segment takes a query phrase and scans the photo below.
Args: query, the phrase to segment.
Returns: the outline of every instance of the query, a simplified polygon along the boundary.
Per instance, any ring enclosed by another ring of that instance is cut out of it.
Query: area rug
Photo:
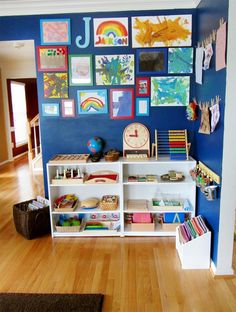
[[[0,293],[0,312],[102,312],[103,294],[43,294],[21,293]]]

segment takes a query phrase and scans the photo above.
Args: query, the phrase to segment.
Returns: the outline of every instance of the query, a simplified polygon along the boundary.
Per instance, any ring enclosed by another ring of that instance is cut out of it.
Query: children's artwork
[[[92,55],[86,55],[80,54],[82,55],[69,55],[69,82],[70,86],[89,86],[93,85],[92,63]]]
[[[145,96],[150,96],[150,78],[148,77],[139,77],[137,78],[136,79],[136,96],[142,96],[147,97]]]
[[[136,116],[149,116],[149,98],[138,98],[140,97],[136,98]]]
[[[189,102],[190,77],[184,76],[170,76],[168,77],[151,77],[151,106],[187,106]]]
[[[134,84],[134,55],[130,55],[124,54],[126,55],[96,55],[96,85],[130,85]]]
[[[207,102],[205,103],[199,103],[199,107],[201,111],[201,120],[199,130],[198,132],[204,134],[210,134],[210,122],[209,107],[209,103]]]
[[[188,105],[186,109],[187,120],[192,121],[198,120],[197,119],[197,109],[198,105],[197,104],[196,99],[193,99]]]
[[[70,28],[70,19],[41,19],[40,22],[40,26],[41,44],[44,45],[70,45],[71,43]]]
[[[75,115],[75,108],[74,99],[65,99],[63,100],[62,101],[62,117],[74,117]]]
[[[107,90],[105,89],[99,89],[97,90],[79,90],[77,91],[78,101],[78,113],[81,114],[104,114],[108,112],[107,94]]]
[[[212,43],[210,43],[205,47],[204,48],[204,57],[203,70],[206,70],[210,68],[210,64],[213,54],[214,54],[212,46]]]
[[[214,132],[217,125],[219,121],[220,117],[220,107],[219,109],[220,97],[218,96],[217,95],[216,100],[211,100],[211,105],[210,109],[211,115],[211,133]]]
[[[226,67],[226,38],[227,36],[226,23],[223,23],[217,31],[216,40],[216,71],[218,71]]]
[[[37,47],[38,65],[38,70],[41,71],[48,71],[46,72],[53,71],[67,71],[67,47],[65,46],[51,46],[49,47],[39,46]]]
[[[146,16],[132,17],[132,48],[145,47],[160,47],[183,46],[191,46],[192,24],[192,15],[170,15],[166,16]]]
[[[43,103],[42,106],[42,115],[45,116],[55,117],[60,115],[59,108],[59,103]]]
[[[134,117],[134,90],[131,88],[123,88],[119,89],[110,89],[110,115],[111,119],[133,119]]]
[[[111,46],[115,47],[124,46],[128,46],[129,42],[128,41],[128,18],[96,18],[93,20],[94,26],[94,46],[97,47],[104,47]]]
[[[168,73],[172,74],[173,73],[178,73],[189,74],[193,72],[193,49],[191,48],[169,48],[168,53]]]
[[[47,98],[68,98],[68,74],[66,73],[45,73],[43,74],[44,88],[44,97]]]
[[[167,49],[163,48],[157,49],[138,49],[136,53],[136,70],[137,74],[162,74],[167,73]]]
[[[203,61],[204,53],[204,49],[203,47],[200,47],[196,48],[195,65],[195,79],[196,83],[201,84],[202,84],[202,77]]]

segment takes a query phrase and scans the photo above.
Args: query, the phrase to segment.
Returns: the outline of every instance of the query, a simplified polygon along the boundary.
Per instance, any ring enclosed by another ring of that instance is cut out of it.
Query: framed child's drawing
[[[43,103],[42,106],[42,115],[46,117],[46,116],[49,117],[56,117],[60,115],[59,104],[60,103]]]
[[[92,61],[92,55],[69,55],[69,85],[72,86],[89,86],[93,85]]]
[[[148,77],[137,77],[136,80],[136,96],[141,96],[145,97],[150,96],[150,78]]]
[[[78,103],[78,113],[81,114],[104,114],[108,112],[107,94],[107,90],[106,89],[102,89],[92,90],[88,89],[90,90],[79,90],[77,91]]]
[[[110,115],[111,119],[133,119],[134,117],[134,89],[132,88],[122,88],[118,89],[110,89]]]
[[[44,88],[44,97],[47,98],[68,98],[68,75],[65,71],[65,73],[45,73],[43,74]]]
[[[48,47],[42,46],[38,46],[37,49],[38,69],[38,71],[52,72],[53,71],[67,71],[68,66],[67,65],[67,47],[65,46],[46,46]]]
[[[61,103],[62,105],[62,117],[75,117],[75,106],[74,99],[63,99]]]
[[[136,52],[136,72],[137,74],[150,75],[163,74],[167,73],[167,49],[163,48],[157,49],[158,48],[154,49],[138,49]]]
[[[70,19],[41,19],[40,22],[40,27],[41,45],[69,45],[71,44],[70,23]]]
[[[136,116],[149,116],[149,100],[150,102],[149,98],[141,98],[137,97],[136,100]]]

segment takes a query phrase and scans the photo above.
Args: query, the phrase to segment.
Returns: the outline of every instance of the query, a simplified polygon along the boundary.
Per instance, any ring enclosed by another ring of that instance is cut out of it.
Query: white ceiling
[[[196,8],[201,0],[0,0],[0,16],[26,15],[41,14],[46,14],[67,13],[90,12],[116,11],[139,10],[171,9],[186,8]]]

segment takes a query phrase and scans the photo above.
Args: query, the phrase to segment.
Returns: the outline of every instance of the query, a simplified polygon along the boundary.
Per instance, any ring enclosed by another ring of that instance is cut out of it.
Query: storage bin
[[[50,233],[50,222],[49,207],[46,207],[35,210],[28,210],[28,204],[37,199],[33,199],[13,205],[13,215],[16,231],[22,235],[27,239],[33,239],[44,235]]]

